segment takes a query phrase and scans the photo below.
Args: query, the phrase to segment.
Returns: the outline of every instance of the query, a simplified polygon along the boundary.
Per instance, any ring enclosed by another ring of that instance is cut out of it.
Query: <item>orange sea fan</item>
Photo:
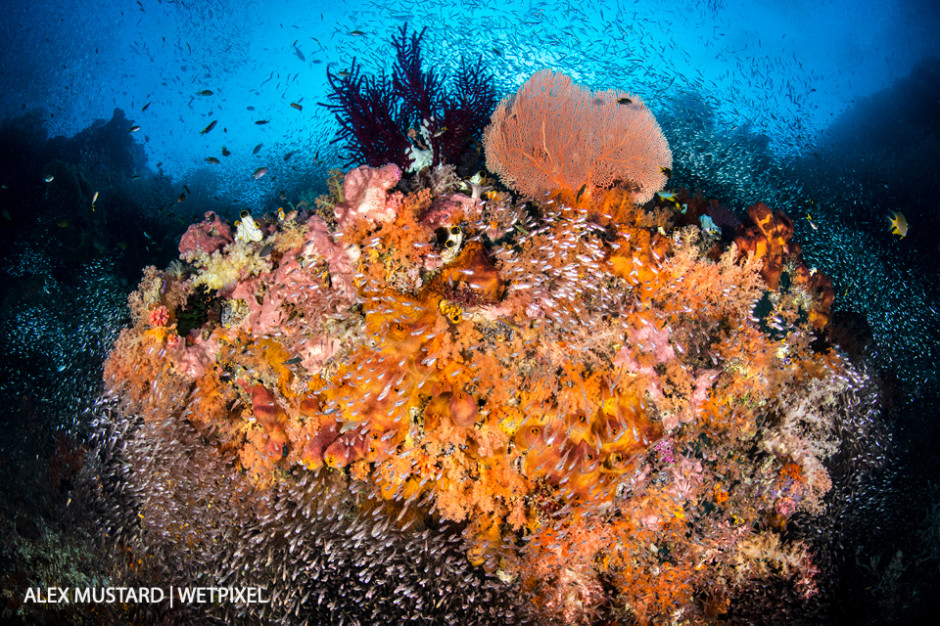
[[[638,96],[618,91],[592,92],[577,85],[565,74],[542,70],[533,75],[516,94],[499,103],[484,134],[487,167],[498,174],[506,185],[526,194],[536,196],[560,189],[605,188],[620,185],[632,191],[636,202],[645,203],[666,184],[666,172],[672,165],[672,156],[667,142],[654,118]]]

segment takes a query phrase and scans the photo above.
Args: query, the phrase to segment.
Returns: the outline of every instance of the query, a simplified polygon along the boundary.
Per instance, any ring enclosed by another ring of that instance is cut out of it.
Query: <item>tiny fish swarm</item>
[[[468,562],[532,598],[545,618],[569,623],[603,618],[661,624],[680,610],[688,623],[712,623],[728,611],[731,601],[772,577],[807,599],[816,593],[816,566],[810,545],[784,532],[794,515],[820,515],[831,483],[825,462],[841,445],[838,417],[864,376],[817,338],[827,323],[832,290],[824,276],[803,266],[789,219],[757,204],[731,244],[697,225],[711,205],[684,193],[640,207],[632,190],[616,188],[583,195],[567,189],[523,204],[506,193],[486,191],[479,201],[457,191],[459,181],[407,194],[397,190],[398,167],[362,167],[347,174],[332,224],[306,212],[258,218],[261,242],[232,241],[230,227],[213,214],[190,228],[180,245],[184,262],[163,272],[151,267],[130,300],[134,324],[123,331],[105,365],[106,386],[120,410],[154,425],[179,420],[205,434],[259,490],[276,490],[286,476],[309,471],[311,480],[354,485],[362,512],[385,506],[401,532],[420,519],[461,524]],[[195,300],[212,302],[184,337],[176,331]]]
[[[517,92],[500,103],[483,135],[487,168],[500,176],[504,184],[527,195],[542,196],[556,189],[582,189],[609,188],[616,185],[630,189],[636,202],[646,202],[665,185],[672,163],[672,155],[667,142],[656,120],[638,96],[615,91],[592,92],[577,85],[565,74],[542,70],[532,76]]]

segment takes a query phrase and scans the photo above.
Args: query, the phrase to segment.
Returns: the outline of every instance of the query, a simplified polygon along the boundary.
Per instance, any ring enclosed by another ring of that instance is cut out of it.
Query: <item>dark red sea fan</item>
[[[365,74],[354,60],[348,72],[342,74],[326,73],[332,90],[324,106],[336,115],[340,130],[334,142],[343,142],[347,147],[347,164],[365,164],[375,168],[392,162],[406,171],[413,163],[408,153],[409,147],[430,148],[433,152],[433,164],[458,163],[474,142],[479,140],[496,100],[492,77],[485,69],[481,60],[472,63],[463,58],[448,88],[442,75],[435,69],[425,69],[422,54],[422,46],[425,30],[410,34],[405,24],[391,41],[395,54],[395,62],[391,76]]]
[[[354,59],[347,73],[342,75],[334,74],[328,70],[327,77],[331,87],[330,102],[323,105],[335,114],[340,129],[333,143],[342,142],[346,145],[348,162],[365,164],[376,167],[392,162],[402,167],[406,166],[406,151],[409,145],[405,132],[407,125],[399,103],[394,101],[392,87],[386,75],[372,76],[363,74],[360,67]]]

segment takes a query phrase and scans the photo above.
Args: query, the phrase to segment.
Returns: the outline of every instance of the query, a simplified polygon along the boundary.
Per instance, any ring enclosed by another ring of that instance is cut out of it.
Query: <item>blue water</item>
[[[460,54],[482,55],[506,94],[542,66],[560,69],[593,88],[626,88],[642,96],[656,111],[681,94],[692,94],[714,106],[728,128],[747,126],[768,135],[776,152],[798,152],[827,128],[836,116],[909,72],[922,57],[937,53],[935,5],[928,2],[753,2],[713,0],[709,2],[505,2],[496,10],[471,2],[170,2],[78,3],[15,1],[7,4],[2,25],[3,73],[0,82],[0,116],[9,117],[37,108],[47,116],[49,133],[70,135],[119,108],[142,129],[134,137],[144,146],[151,166],[180,181],[202,169],[226,196],[248,203],[301,180],[315,167],[314,156],[331,165],[332,120],[316,105],[326,97],[325,70],[346,68],[354,57],[373,69],[389,67],[387,39],[404,22],[416,30],[429,25],[427,59],[437,67],[453,66]],[[233,153],[219,168],[207,168],[204,158],[219,155],[223,144]],[[249,174],[261,163],[271,168],[270,176],[256,183]],[[202,137],[198,133],[214,118],[220,127]],[[288,106],[293,101],[304,106],[302,113]],[[271,123],[260,128],[252,123],[263,118]],[[195,95],[208,88],[214,96]],[[287,164],[282,156],[297,151]]]
[[[621,89],[640,95],[658,118],[676,159],[670,187],[688,187],[722,203],[741,216],[753,202],[764,201],[792,216],[807,263],[830,276],[835,288],[834,318],[883,383],[883,418],[892,435],[891,468],[855,493],[840,554],[833,613],[844,623],[912,623],[929,612],[940,568],[940,427],[934,411],[940,390],[940,210],[940,36],[940,4],[935,0],[660,1],[576,2],[365,2],[147,0],[97,3],[7,0],[0,21],[0,233],[0,399],[8,409],[0,419],[1,555],[15,554],[39,533],[15,520],[34,519],[38,529],[57,517],[46,508],[48,483],[39,484],[63,432],[79,430],[99,386],[101,361],[126,318],[126,299],[146,265],[167,266],[185,226],[211,209],[232,220],[243,209],[262,211],[323,192],[331,169],[352,166],[336,136],[338,125],[327,108],[327,72],[342,73],[356,60],[369,75],[392,71],[390,39],[403,24],[424,33],[424,65],[450,75],[463,57],[483,60],[503,98],[541,68],[560,70],[592,89]],[[904,213],[911,228],[903,240],[888,233],[888,215]],[[23,569],[0,561],[0,587]],[[36,498],[16,499],[6,491],[24,484]]]

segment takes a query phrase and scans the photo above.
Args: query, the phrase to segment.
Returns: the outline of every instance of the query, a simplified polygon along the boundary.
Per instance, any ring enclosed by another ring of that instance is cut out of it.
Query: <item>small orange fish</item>
[[[268,167],[259,167],[259,168],[255,170],[253,174],[253,178],[257,180],[264,176],[268,171]]]
[[[291,101],[290,106],[293,108],[299,111],[302,111],[303,107],[299,104]]]

